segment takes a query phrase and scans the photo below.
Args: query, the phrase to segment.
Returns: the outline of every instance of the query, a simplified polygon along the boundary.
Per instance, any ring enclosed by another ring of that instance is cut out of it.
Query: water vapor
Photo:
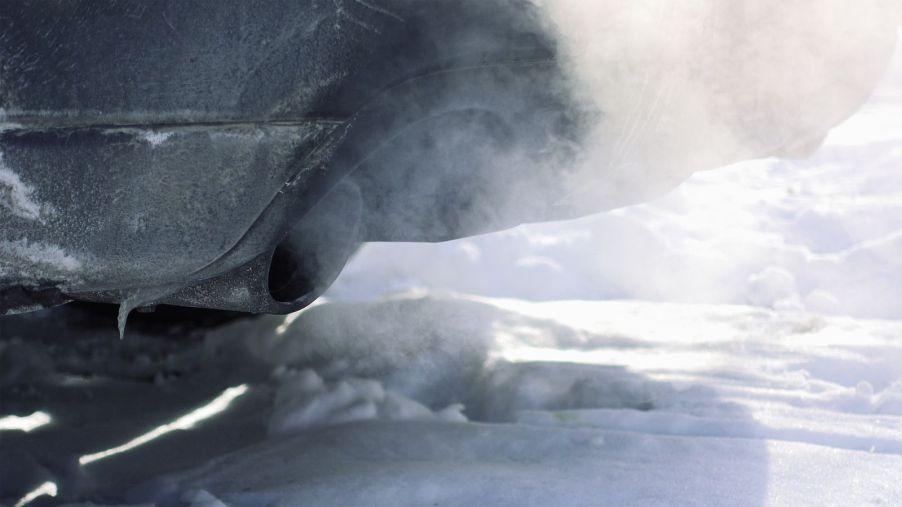
[[[804,157],[817,147],[830,129],[852,114],[867,97],[885,69],[896,40],[902,6],[893,0],[806,0],[790,2],[775,0],[739,0],[727,2],[715,0],[595,0],[591,1],[551,0],[539,3],[556,33],[561,59],[581,100],[602,112],[601,119],[585,138],[580,166],[569,184],[579,207],[587,209],[609,208],[644,200],[670,189],[695,171],[714,168],[746,159],[771,156]]]

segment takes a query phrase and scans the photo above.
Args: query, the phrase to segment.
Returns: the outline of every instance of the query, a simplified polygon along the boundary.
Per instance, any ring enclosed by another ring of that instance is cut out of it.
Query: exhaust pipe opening
[[[268,292],[275,302],[289,305],[308,304],[325,291],[337,277],[350,257],[359,247],[359,229],[361,218],[361,199],[359,189],[355,184],[345,181],[336,186],[314,209],[290,229],[283,241],[274,249],[270,262],[267,279]]]

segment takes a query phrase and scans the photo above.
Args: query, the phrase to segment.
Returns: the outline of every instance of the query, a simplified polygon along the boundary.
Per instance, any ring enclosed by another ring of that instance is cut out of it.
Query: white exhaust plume
[[[709,169],[746,159],[770,156],[805,156],[816,148],[831,128],[853,113],[866,98],[885,69],[896,40],[902,3],[895,0],[803,0],[788,2],[777,0],[555,0],[540,2],[554,28],[579,95],[603,115],[585,143],[586,154],[571,183],[576,206],[585,210],[609,208],[648,199],[672,188],[694,171]]]
[[[368,245],[337,282],[331,296],[357,298],[410,287],[437,288],[484,295],[541,299],[638,299],[788,307],[871,318],[899,318],[897,283],[887,273],[897,272],[899,160],[897,149],[902,68],[902,47],[891,57],[902,35],[902,2],[869,0],[855,3],[837,0],[785,2],[770,0],[635,0],[536,0],[556,36],[559,57],[580,100],[600,113],[591,131],[583,136],[576,170],[553,172],[570,179],[564,205],[586,214],[646,201],[672,189],[693,172],[707,170],[660,201],[570,223],[526,226],[495,235],[470,238],[443,245]],[[715,169],[742,160],[775,156],[808,160],[761,160]]]

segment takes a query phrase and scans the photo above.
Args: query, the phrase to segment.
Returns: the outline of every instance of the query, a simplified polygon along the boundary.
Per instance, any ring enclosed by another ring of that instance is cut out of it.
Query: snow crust
[[[902,471],[902,352],[899,323],[823,317],[742,307],[626,302],[529,302],[413,293],[367,303],[326,303],[310,309],[288,325],[278,317],[227,327],[211,339],[223,343],[249,336],[252,355],[274,365],[277,391],[266,440],[188,471],[153,480],[133,500],[164,501],[200,489],[228,505],[474,505],[683,505],[896,504],[902,497],[894,478]],[[464,404],[468,421],[449,422],[429,412],[452,401]],[[377,417],[389,392],[413,407],[390,417]]]
[[[532,302],[424,292],[412,292],[367,302],[322,302],[296,315],[239,321],[213,332],[192,349],[168,347],[157,338],[134,336],[120,343],[112,323],[106,337],[98,335],[93,354],[78,353],[78,328],[53,331],[60,320],[44,319],[38,333],[66,336],[50,348],[27,336],[0,346],[0,365],[30,365],[0,383],[0,411],[24,416],[42,410],[52,423],[0,441],[0,477],[14,478],[19,496],[49,481],[58,486],[58,501],[107,501],[106,505],[212,506],[327,505],[697,505],[898,504],[902,499],[897,481],[902,465],[902,323],[735,306],[619,301]],[[241,397],[204,421],[144,442],[141,446],[80,466],[72,463],[135,440],[155,426],[168,428],[239,384],[246,386]],[[95,371],[81,362],[106,364],[109,377],[86,379],[72,372]],[[121,354],[102,353],[104,340],[126,347]],[[0,482],[0,501],[14,502],[9,483]]]
[[[269,422],[269,430],[271,434],[289,433],[316,427],[348,422],[382,419],[387,420],[437,420],[466,421],[466,417],[462,415],[463,406],[459,404],[452,405],[436,412],[411,399],[390,390],[386,391],[379,381],[349,377],[327,384],[314,370],[307,369],[296,372],[279,371],[281,384],[276,393],[275,408]]]

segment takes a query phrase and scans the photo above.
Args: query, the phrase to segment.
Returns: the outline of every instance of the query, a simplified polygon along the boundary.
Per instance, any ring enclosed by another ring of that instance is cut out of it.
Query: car
[[[587,33],[620,52],[595,66],[574,49],[573,34],[561,27],[575,3],[516,0],[268,0],[119,1],[111,0],[5,0],[0,18],[0,315],[26,312],[74,301],[120,304],[120,326],[131,309],[161,304],[256,313],[289,313],[304,307],[324,292],[360,244],[371,241],[441,241],[499,230],[523,223],[573,217],[640,201],[651,195],[637,188],[671,189],[692,171],[763,155],[786,154],[816,142],[868,95],[896,38],[892,21],[846,19],[850,49],[870,48],[875,56],[840,81],[809,89],[798,84],[818,71],[837,71],[861,57],[861,51],[835,52],[836,58],[811,58],[811,67],[801,68],[783,54],[721,55],[699,70],[688,64],[691,52],[672,59],[680,72],[655,67],[649,55],[662,45],[644,47],[633,40],[653,33],[632,30],[631,8],[622,2],[598,2],[606,17]],[[727,71],[749,82],[762,70],[747,63],[771,63],[801,93],[752,96],[742,109],[710,110],[712,118],[728,118],[748,143],[731,144],[689,121],[714,87],[690,86],[695,72],[718,84]],[[679,94],[670,101],[671,120],[654,128],[643,123],[647,109],[623,107],[632,92],[644,100],[649,82],[675,81]],[[629,139],[653,131],[644,146],[656,146],[621,164]],[[580,71],[606,78],[587,94],[592,79],[579,79]],[[811,100],[810,89],[829,101]]]

